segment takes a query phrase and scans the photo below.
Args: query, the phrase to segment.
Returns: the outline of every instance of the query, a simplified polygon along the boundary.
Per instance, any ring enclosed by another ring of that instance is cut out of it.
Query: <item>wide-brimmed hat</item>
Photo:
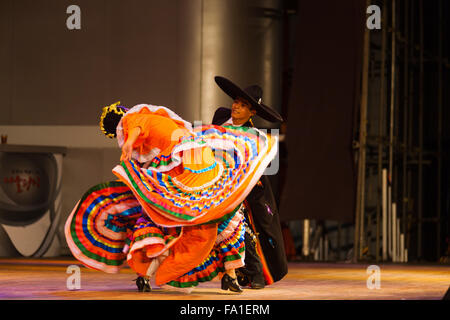
[[[257,85],[253,85],[246,88],[242,90],[241,88],[228,79],[221,76],[215,76],[215,80],[218,86],[229,96],[234,100],[239,97],[246,99],[254,108],[256,110],[256,114],[266,120],[272,122],[283,121],[283,119],[279,113],[275,110],[268,106],[262,103],[262,97],[263,91],[261,87]]]

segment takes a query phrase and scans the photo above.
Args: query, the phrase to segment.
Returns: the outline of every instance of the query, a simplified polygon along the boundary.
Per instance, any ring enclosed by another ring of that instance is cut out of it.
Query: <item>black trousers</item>
[[[254,231],[248,223],[246,224],[246,228],[250,228],[251,230],[251,233],[247,230],[246,229],[245,236],[245,257],[244,261],[245,265],[244,267],[237,269],[242,273],[252,279],[256,276],[263,276],[263,267],[259,256],[256,250],[256,244],[251,234],[255,234],[255,229]],[[244,215],[247,222],[248,222],[249,220],[246,211]]]

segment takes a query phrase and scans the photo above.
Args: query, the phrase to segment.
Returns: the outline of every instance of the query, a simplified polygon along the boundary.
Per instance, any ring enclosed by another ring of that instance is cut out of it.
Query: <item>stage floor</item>
[[[220,290],[220,282],[217,278],[210,282],[201,284],[188,294],[180,292],[166,290],[153,286],[153,291],[148,293],[137,292],[134,280],[136,276],[130,268],[123,268],[119,274],[108,274],[85,268],[75,260],[65,259],[9,259],[1,258],[0,263],[0,299],[14,299],[77,300],[81,299],[98,300],[108,299],[135,300],[147,299],[154,300],[344,300],[367,300],[442,299],[450,284],[450,266],[438,266],[380,264],[380,288],[369,289],[367,284],[369,276],[366,268],[370,265],[337,263],[289,263],[289,274],[281,281],[260,290],[244,289],[242,295]],[[66,272],[69,265],[80,265],[80,290],[71,290],[67,289],[67,280],[71,275]]]

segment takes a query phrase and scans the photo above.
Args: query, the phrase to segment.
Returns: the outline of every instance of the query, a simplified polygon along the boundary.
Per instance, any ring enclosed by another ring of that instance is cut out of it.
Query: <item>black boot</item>
[[[227,274],[224,274],[221,281],[221,289],[224,290],[228,290],[241,293],[243,291],[237,282],[237,280],[232,278]]]
[[[139,277],[135,279],[137,287],[139,292],[152,292],[149,279],[144,277],[139,276]]]
[[[265,286],[265,281],[263,275],[259,274],[257,274],[252,277],[250,281],[250,287],[253,289],[263,289]]]

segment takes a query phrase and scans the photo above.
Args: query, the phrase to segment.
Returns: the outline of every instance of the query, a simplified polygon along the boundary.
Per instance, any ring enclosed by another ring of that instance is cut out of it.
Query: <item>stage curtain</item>
[[[280,216],[282,220],[306,219],[332,220],[346,222],[352,222],[354,218],[356,191],[356,165],[353,158],[352,143],[354,125],[358,125],[357,115],[360,104],[360,93],[363,41],[366,15],[365,0],[357,0],[335,1],[336,0],[306,1],[300,0],[298,6],[298,22],[295,32],[295,58],[293,79],[288,103],[287,126],[287,149],[288,155],[287,178],[281,193]]]

